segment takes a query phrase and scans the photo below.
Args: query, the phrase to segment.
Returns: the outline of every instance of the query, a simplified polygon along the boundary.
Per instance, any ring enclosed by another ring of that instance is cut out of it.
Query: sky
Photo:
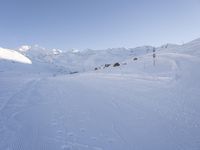
[[[69,49],[73,48],[78,49],[85,49],[89,48],[94,49],[99,49],[123,47],[129,48],[146,45],[158,46],[167,43],[174,43],[181,44],[195,39],[200,37],[200,0],[0,0],[0,47],[11,48],[15,48],[21,45],[38,45],[49,48]]]

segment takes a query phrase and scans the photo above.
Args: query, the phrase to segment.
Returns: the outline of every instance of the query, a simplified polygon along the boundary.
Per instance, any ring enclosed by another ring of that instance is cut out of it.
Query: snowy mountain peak
[[[54,55],[58,55],[63,52],[61,51],[63,50],[56,49],[52,49]]]
[[[31,46],[27,45],[22,45],[18,50],[21,52],[25,52],[31,49]]]
[[[72,49],[71,52],[74,53],[78,53],[81,52],[77,49]]]

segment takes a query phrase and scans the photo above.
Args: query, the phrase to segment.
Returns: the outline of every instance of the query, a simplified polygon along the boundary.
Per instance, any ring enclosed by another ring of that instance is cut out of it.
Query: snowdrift
[[[32,64],[31,60],[25,56],[18,52],[13,50],[1,48],[0,46],[0,59],[8,60],[27,64]]]

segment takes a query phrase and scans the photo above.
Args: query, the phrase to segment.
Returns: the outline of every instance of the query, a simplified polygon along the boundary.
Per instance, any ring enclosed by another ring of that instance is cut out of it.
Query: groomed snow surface
[[[114,54],[110,54],[109,50],[102,53],[88,52],[78,52],[72,55],[69,51],[67,58],[79,58],[78,62],[81,60],[86,68],[80,69],[81,64],[76,68],[79,73],[73,74],[69,74],[69,68],[62,68],[68,70],[65,72],[50,68],[48,64],[59,67],[59,63],[63,64],[64,60],[56,60],[57,57],[62,59],[63,54],[56,53],[55,58],[49,57],[51,61],[39,61],[34,52],[29,51],[28,57],[34,59],[32,64],[24,65],[2,61],[0,61],[0,150],[200,150],[200,72],[199,68],[200,64],[200,40],[180,46],[161,48],[156,49],[155,63],[151,51],[147,53],[146,49],[140,53],[132,51],[126,55],[121,50]],[[94,66],[98,67],[100,63],[110,60],[114,63],[118,57],[120,66],[116,67],[111,66],[94,71],[88,62],[92,62]],[[110,57],[103,60],[99,60],[99,55],[101,56]],[[11,70],[5,69],[14,65],[16,66]],[[88,59],[82,59],[83,56]]]

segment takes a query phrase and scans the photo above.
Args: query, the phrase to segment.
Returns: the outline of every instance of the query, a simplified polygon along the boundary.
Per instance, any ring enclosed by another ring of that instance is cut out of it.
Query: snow
[[[72,53],[78,53],[81,52],[77,49],[72,49]]]
[[[32,48],[24,54],[33,61],[33,65],[28,65],[0,62],[0,149],[10,150],[79,150],[134,150],[147,150],[151,149],[156,150],[198,150],[200,146],[200,103],[199,99],[200,95],[200,84],[199,80],[200,72],[198,69],[200,64],[200,40],[182,45],[156,48],[155,66],[152,54],[152,47],[143,47],[132,49],[111,49],[99,51],[89,50],[81,51],[78,53],[68,52],[64,52],[54,55],[52,50],[36,48]],[[120,62],[120,67],[112,67],[115,62]],[[75,74],[69,74],[72,70],[80,71]],[[107,63],[111,63],[110,67],[102,67]],[[15,69],[4,69],[15,65]],[[102,68],[94,71],[94,67]],[[62,65],[64,67],[62,71],[59,70]]]
[[[54,55],[58,55],[63,52],[61,51],[63,50],[56,49],[54,49],[52,50]]]
[[[7,49],[5,49],[0,47],[0,59],[2,59],[14,61],[22,63],[31,64],[32,64],[31,60],[18,52],[13,50]]]
[[[25,52],[31,49],[31,46],[26,45],[22,45],[19,49],[19,51],[24,52]]]

